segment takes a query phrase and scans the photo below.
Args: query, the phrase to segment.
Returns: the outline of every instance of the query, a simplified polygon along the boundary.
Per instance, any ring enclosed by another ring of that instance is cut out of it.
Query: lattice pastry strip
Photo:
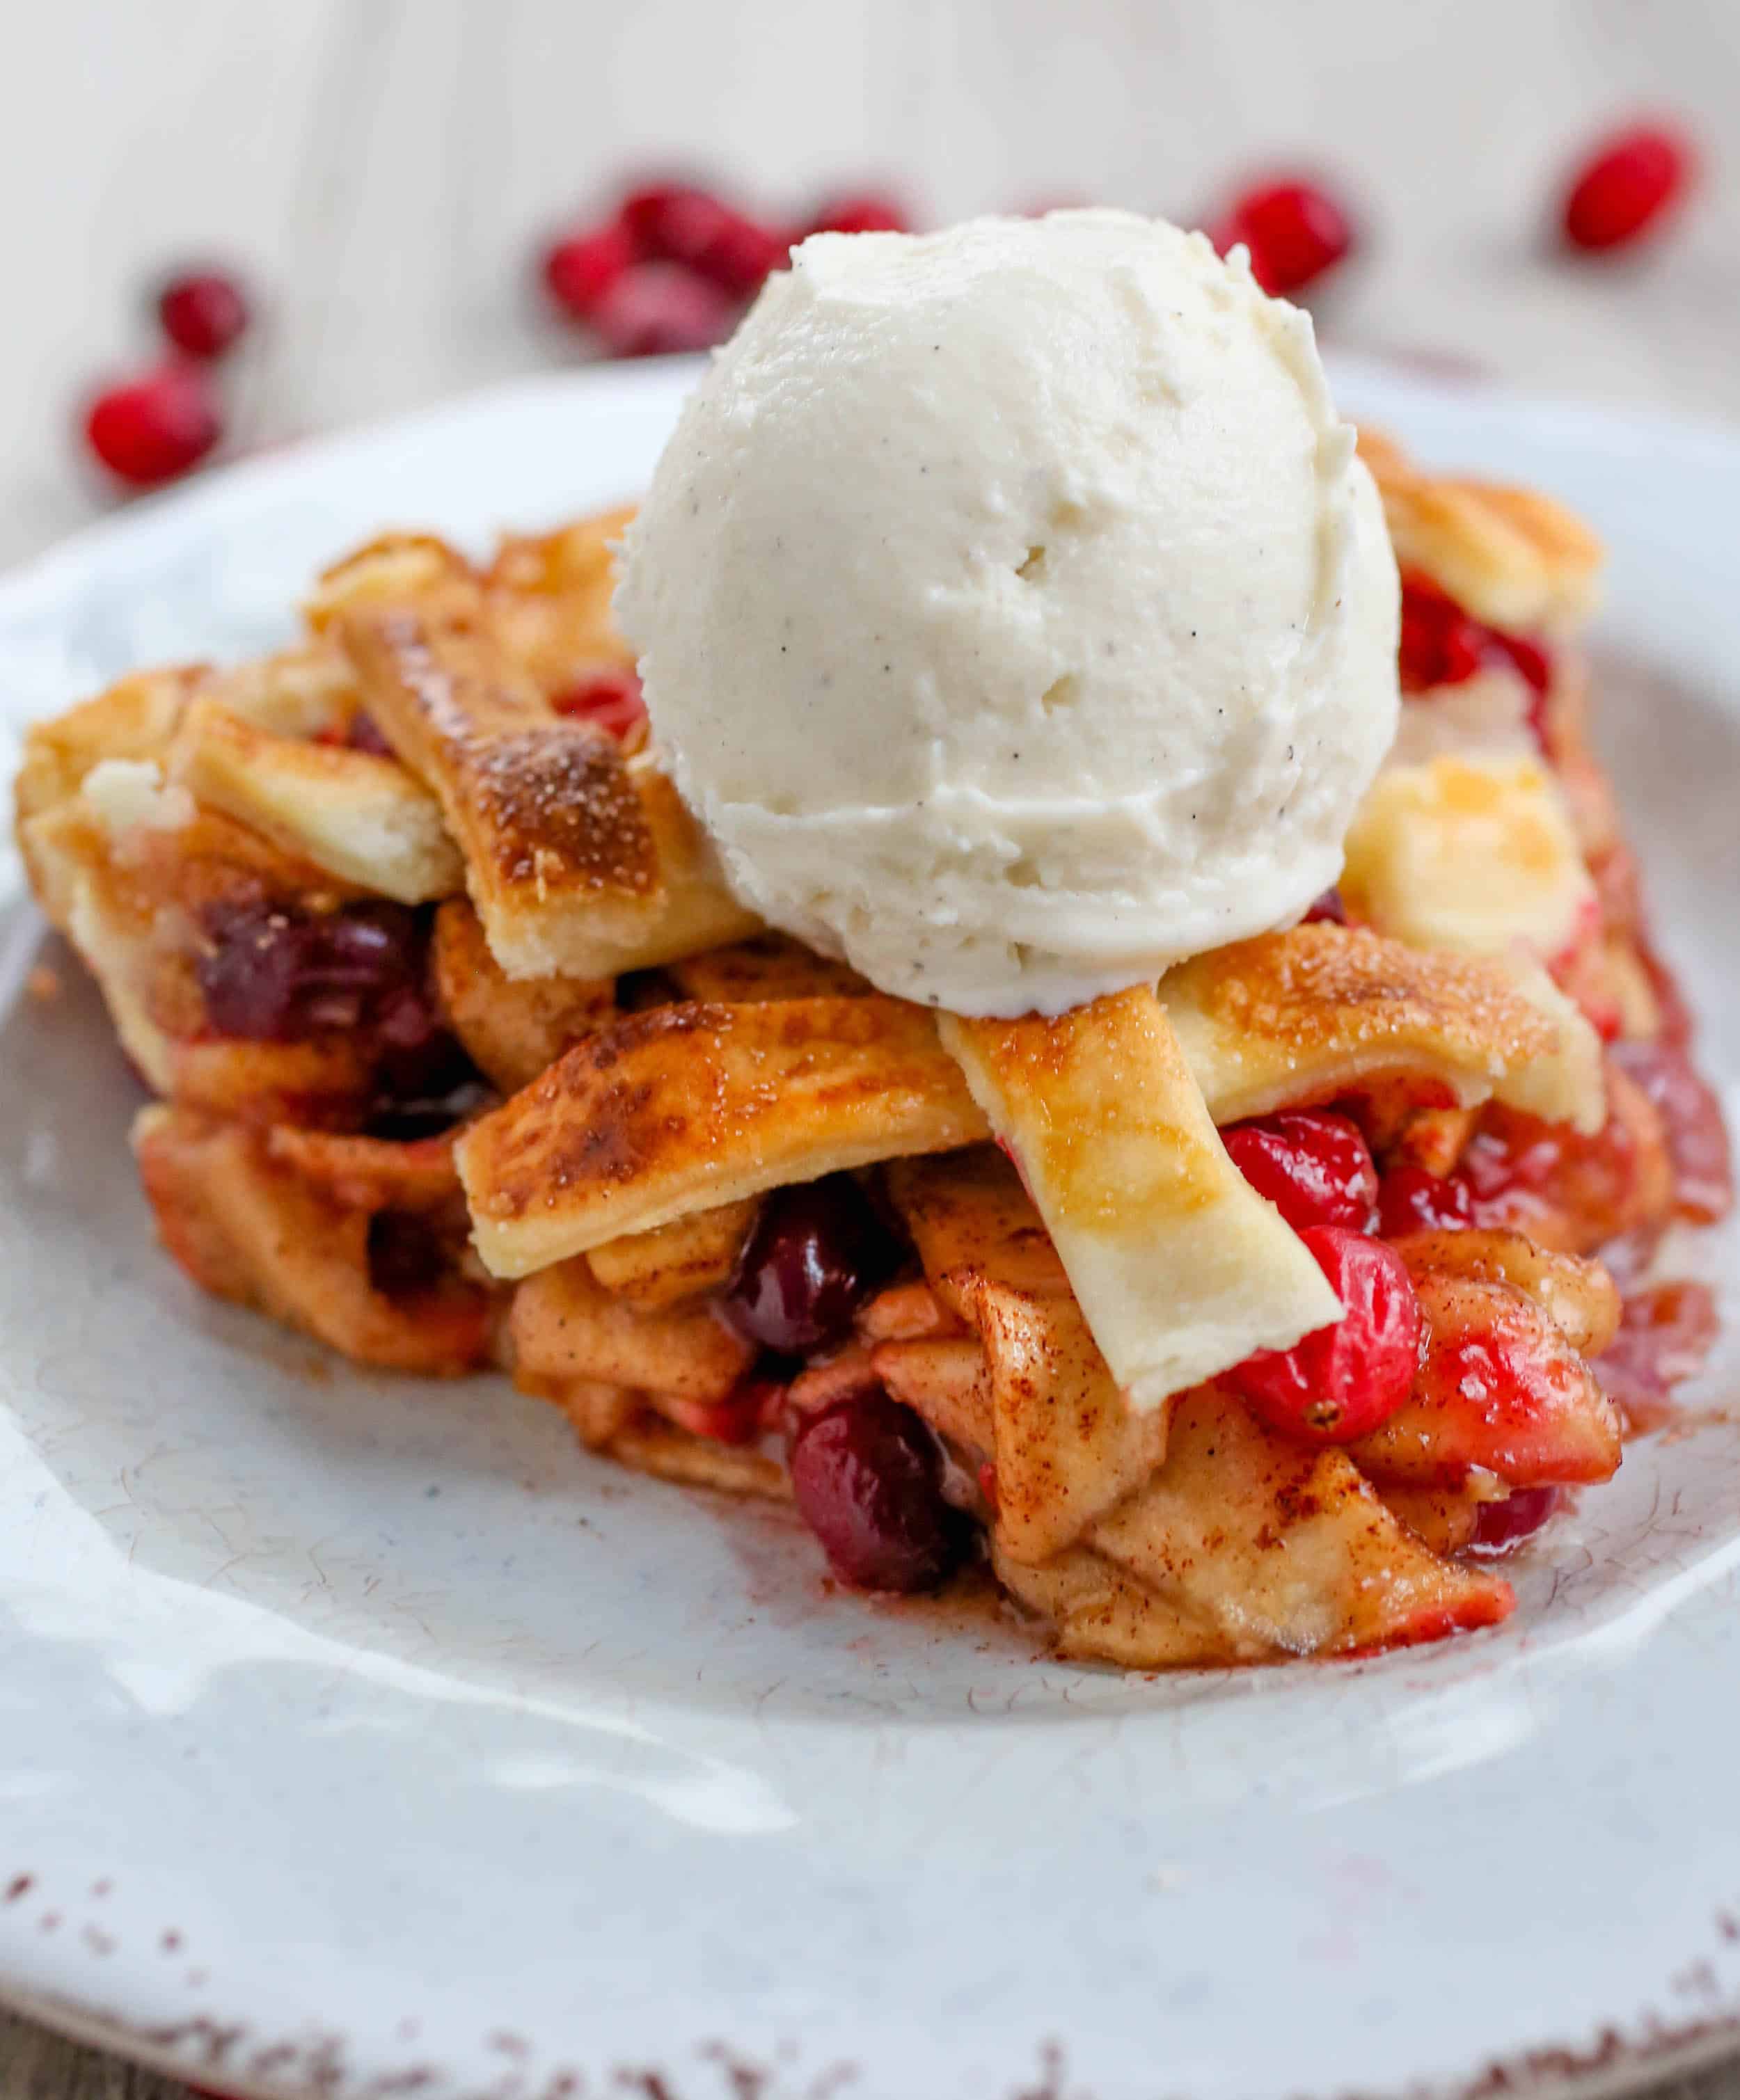
[[[363,554],[327,577],[317,607],[354,664],[369,711],[403,761],[435,793],[465,859],[467,885],[497,960],[510,977],[602,976],[651,965],[753,930],[757,922],[732,901],[669,781],[651,767],[631,773],[615,738],[585,722],[552,713],[536,677],[509,657],[491,626],[483,589],[456,556],[395,545]]]
[[[1434,476],[1421,472],[1392,441],[1368,429],[1360,433],[1359,452],[1377,483],[1398,562],[1425,571],[1475,617],[1499,629],[1521,631],[1562,629],[1587,616],[1592,608],[1603,554],[1599,540],[1580,520],[1553,500],[1531,489],[1467,479]]]
[[[1265,1348],[1285,1348],[1339,1317],[1342,1308],[1315,1261],[1272,1207],[1258,1196],[1227,1155],[1202,1093],[1155,995],[1138,987],[1057,1017],[998,1021],[939,1017],[939,1029],[999,1140],[1010,1149],[1058,1253],[1093,1334],[1132,1407],[1146,1410]]]
[[[369,752],[270,734],[213,698],[194,697],[185,708],[166,758],[166,775],[205,807],[226,813],[275,843],[348,882],[409,905],[452,897],[464,889],[464,862],[445,828],[438,801],[402,765]]]
[[[912,1153],[948,1149],[983,1135],[983,1124],[926,1011],[883,997],[807,999],[736,1006],[687,1003],[620,1017],[567,1052],[546,1074],[467,1132],[457,1149],[479,1254],[494,1274],[518,1277],[614,1239],[790,1183]]]

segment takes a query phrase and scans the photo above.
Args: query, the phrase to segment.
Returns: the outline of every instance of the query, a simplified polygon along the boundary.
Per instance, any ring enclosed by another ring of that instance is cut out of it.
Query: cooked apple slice
[[[731,1278],[757,1218],[759,1205],[752,1197],[680,1218],[667,1224],[614,1239],[592,1249],[587,1257],[594,1276],[607,1290],[644,1310],[659,1309],[723,1286]]]
[[[969,1293],[984,1351],[991,1391],[998,1547],[1010,1560],[1037,1565],[1077,1541],[1090,1526],[1147,1480],[1166,1454],[1168,1411],[1164,1406],[1140,1413],[1128,1405],[1076,1303],[1067,1296],[1033,1297],[981,1280]]]
[[[532,1082],[576,1041],[604,1023],[614,1012],[615,980],[557,976],[533,979],[508,978],[491,951],[475,911],[466,900],[455,898],[443,904],[435,915],[431,960],[444,1011],[470,1057],[497,1087],[509,1095]]]
[[[1314,1260],[1273,1207],[1256,1194],[1226,1154],[1206,1103],[1155,994],[1141,986],[1050,1019],[1035,1015],[1009,1021],[942,1016],[938,1028],[1000,1141],[1009,1146],[1053,1240],[1094,1339],[1132,1406],[1143,1410],[1265,1348],[1283,1348],[1340,1317],[1341,1307]]]
[[[1422,1264],[1414,1280],[1427,1340],[1410,1400],[1379,1429],[1349,1447],[1349,1455],[1376,1480],[1454,1487],[1478,1467],[1518,1488],[1605,1480],[1618,1468],[1621,1454],[1622,1422],[1586,1363],[1552,1318],[1520,1290],[1504,1282],[1447,1273]]]
[[[1166,1463],[1141,1491],[1093,1530],[1093,1549],[1215,1630],[1221,1651],[1202,1660],[1253,1659],[1275,1654],[1336,1653],[1415,1642],[1503,1619],[1515,1604],[1508,1586],[1490,1574],[1442,1560],[1400,1525],[1345,1452],[1301,1448],[1265,1429],[1241,1405],[1206,1387],[1177,1402]]]
[[[930,1284],[944,1302],[961,1312],[961,1281],[978,1276],[1029,1294],[1054,1295],[1068,1292],[1069,1282],[1056,1250],[1010,1159],[987,1144],[946,1154],[894,1162],[887,1171],[887,1188],[911,1234]]]
[[[548,1073],[465,1133],[457,1149],[479,1254],[494,1274],[519,1277],[614,1239],[789,1184],[905,1154],[953,1148],[983,1134],[983,1122],[927,1012],[899,1001],[872,996],[731,1006],[684,1003],[620,1017],[567,1052]]]
[[[167,775],[206,807],[226,813],[285,849],[347,880],[409,905],[454,896],[464,888],[464,865],[432,795],[399,763],[369,752],[269,734],[210,698],[194,698],[184,709],[166,761]]]
[[[1367,793],[1348,834],[1340,888],[1350,912],[1380,932],[1420,948],[1503,957],[1519,949],[1543,964],[1553,961],[1599,928],[1599,904],[1561,793],[1547,767],[1534,754],[1441,756],[1427,764],[1387,767]]]
[[[646,1311],[609,1292],[595,1279],[585,1260],[575,1260],[543,1271],[515,1290],[508,1326],[516,1367],[539,1381],[601,1380],[704,1405],[729,1396],[753,1360],[754,1350],[703,1305]]]
[[[448,1271],[402,1295],[376,1289],[370,1260],[371,1225],[381,1211],[373,1202],[345,1201],[330,1184],[299,1171],[299,1162],[272,1154],[264,1134],[179,1109],[153,1107],[141,1111],[132,1135],[143,1182],[166,1246],[189,1277],[204,1290],[255,1308],[305,1331],[358,1361],[431,1375],[458,1375],[478,1367],[489,1357],[493,1294]]]

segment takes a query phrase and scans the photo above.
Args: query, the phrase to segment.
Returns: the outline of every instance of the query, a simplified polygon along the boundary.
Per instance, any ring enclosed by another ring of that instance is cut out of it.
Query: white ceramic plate
[[[1053,1665],[1009,1626],[822,1595],[815,1549],[788,1521],[632,1478],[581,1455],[555,1413],[492,1380],[450,1388],[366,1377],[184,1286],[154,1246],[122,1142],[135,1097],[92,996],[81,986],[48,1007],[15,995],[35,926],[12,914],[0,1113],[0,1991],[61,2024],[232,2089],[325,2095],[775,2097],[843,2089],[868,2099],[1437,2092],[1562,2069],[1610,2085],[1655,2051],[1712,2045],[1739,1999],[1740,1429],[1711,1425],[1644,1445],[1520,1573],[1522,1609],[1499,1631],[1374,1661],[1153,1681]],[[95,532],[0,589],[0,694],[18,718],[146,659],[251,651],[279,634],[311,568],[385,522],[426,523],[470,540],[631,494],[643,481],[689,373],[654,367],[549,380],[238,470]],[[1605,721],[1663,920],[1706,1018],[1705,1057],[1728,1083],[1740,1071],[1740,1004],[1730,975],[1739,887],[1740,600],[1731,549],[1740,442],[1669,423],[1436,395],[1369,371],[1345,373],[1343,396],[1433,457],[1539,481],[1589,513],[1613,544]],[[1732,1345],[1705,1385],[1718,1398],[1737,1383]]]

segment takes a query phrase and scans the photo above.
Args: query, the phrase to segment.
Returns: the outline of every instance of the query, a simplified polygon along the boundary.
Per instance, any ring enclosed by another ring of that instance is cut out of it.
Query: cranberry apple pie
[[[195,1284],[301,1329],[361,1364],[451,1377],[497,1368],[565,1413],[590,1451],[688,1486],[789,1500],[845,1584],[921,1592],[980,1562],[1062,1654],[1145,1669],[1361,1652],[1495,1624],[1515,1608],[1499,1556],[1615,1467],[1711,1339],[1708,1295],[1654,1277],[1667,1228],[1716,1219],[1729,1202],[1728,1149],[1587,728],[1578,633],[1600,563],[1588,532],[1543,496],[1422,472],[1391,443],[1336,421],[1305,322],[1197,239],[1110,214],[936,236],[821,236],[779,275],[690,405],[643,508],[502,542],[484,567],[434,537],[383,537],[318,579],[299,645],[260,663],[142,673],[33,732],[16,789],[20,841],[42,907],[96,977],[125,1050],[152,1092],[133,1144],[165,1246]]]
[[[1146,1668],[1359,1651],[1493,1623],[1513,1607],[1494,1555],[1544,1521],[1568,1489],[1605,1480],[1707,1339],[1709,1303],[1694,1286],[1619,1286],[1673,1218],[1710,1221],[1729,1201],[1723,1127],[1687,1056],[1688,1017],[1651,946],[1610,790],[1584,739],[1586,689],[1572,634],[1597,564],[1588,534],[1538,496],[1428,477],[1367,436],[1403,575],[1402,737],[1355,820],[1342,882],[1295,929],[1234,943],[1058,1017],[961,1021],[877,993],[845,964],[760,928],[735,901],[645,739],[634,670],[608,615],[613,515],[502,545],[482,569],[433,539],[383,539],[319,580],[304,645],[258,664],[141,673],[33,732],[17,792],[20,840],[41,904],[98,978],[126,1051],[152,1092],[134,1145],[165,1245],[195,1283],[296,1326],[361,1363],[453,1376],[498,1365],[567,1413],[589,1449],[673,1481],[793,1500],[840,1577],[877,1590],[928,1590],[978,1555],[1066,1654]],[[1203,1379],[1191,1374],[1230,1297],[1287,1299],[1305,1268],[1334,1289],[1342,1317]],[[1157,1132],[1141,1102],[1194,1118]]]

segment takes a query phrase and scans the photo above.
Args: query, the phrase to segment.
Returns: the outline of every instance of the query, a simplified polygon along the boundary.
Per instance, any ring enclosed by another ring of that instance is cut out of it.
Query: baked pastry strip
[[[1256,1193],[1226,1153],[1208,1106],[1155,993],[1139,986],[1052,1018],[1033,1015],[1011,1021],[939,1017],[938,1029],[1000,1143],[1009,1147],[1051,1236],[1094,1339],[1132,1407],[1145,1411],[1264,1348],[1283,1348],[1340,1317],[1342,1308],[1314,1258],[1273,1207]]]

